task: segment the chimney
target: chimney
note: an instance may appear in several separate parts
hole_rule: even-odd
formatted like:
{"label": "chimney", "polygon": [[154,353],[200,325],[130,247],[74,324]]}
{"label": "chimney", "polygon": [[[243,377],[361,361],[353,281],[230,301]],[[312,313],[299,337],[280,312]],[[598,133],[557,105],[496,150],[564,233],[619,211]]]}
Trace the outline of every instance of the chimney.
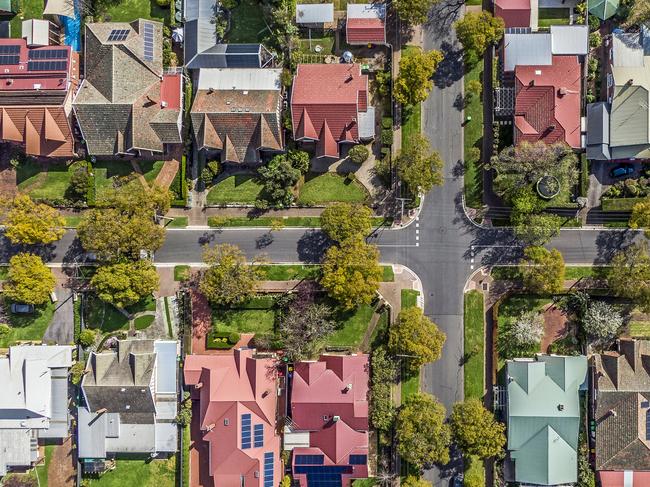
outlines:
{"label": "chimney", "polygon": [[346,84],[347,82],[351,82],[353,80],[353,76],[350,72],[346,78],[345,80]]}
{"label": "chimney", "polygon": [[13,79],[7,79],[6,82],[7,85],[12,85],[13,83]]}
{"label": "chimney", "polygon": [[563,87],[560,87],[558,91],[558,95],[560,96],[564,96],[568,93],[567,88]]}
{"label": "chimney", "polygon": [[344,390],[345,393],[350,392],[348,391],[352,390],[353,385],[352,383],[348,383]]}
{"label": "chimney", "polygon": [[534,79],[531,79],[529,83],[529,86],[534,86],[535,84],[535,83]]}
{"label": "chimney", "polygon": [[210,94],[214,93],[214,89],[215,88],[209,87],[207,91],[208,94]]}
{"label": "chimney", "polygon": [[161,101],[161,106],[162,108],[166,108],[168,105],[169,104],[165,101]]}
{"label": "chimney", "polygon": [[332,421],[335,423],[339,421],[340,420],[340,416],[336,415],[332,417]]}
{"label": "chimney", "polygon": [[633,85],[634,81],[633,79],[630,79],[625,83],[630,86]]}
{"label": "chimney", "polygon": [[608,414],[613,417],[617,417],[617,413],[616,410],[612,409],[608,411]]}
{"label": "chimney", "polygon": [[207,432],[211,431],[215,426],[215,425],[216,424],[213,423],[209,424],[209,425],[205,427],[204,431]]}

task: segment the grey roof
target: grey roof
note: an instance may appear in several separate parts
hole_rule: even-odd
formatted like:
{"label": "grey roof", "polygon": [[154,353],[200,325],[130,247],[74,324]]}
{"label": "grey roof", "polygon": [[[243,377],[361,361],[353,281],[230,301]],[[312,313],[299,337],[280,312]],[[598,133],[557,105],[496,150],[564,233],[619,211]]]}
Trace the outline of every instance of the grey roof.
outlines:
{"label": "grey roof", "polygon": [[174,423],[169,422],[165,423],[156,423],[155,428],[155,450],[159,452],[174,452],[177,448],[177,442],[178,426]]}
{"label": "grey roof", "polygon": [[386,5],[382,3],[370,3],[366,4],[360,3],[347,3],[347,18],[360,18],[379,19],[383,20],[386,16]]}
{"label": "grey roof", "polygon": [[641,32],[625,33],[627,32],[614,32],[612,36],[612,65],[617,66],[624,67],[643,66],[644,62],[644,51],[641,36]]}
{"label": "grey roof", "polygon": [[296,23],[301,24],[312,24],[331,23],[334,19],[334,7],[333,3],[326,3],[322,4],[296,4]]}
{"label": "grey roof", "polygon": [[609,146],[610,138],[610,122],[609,105],[604,102],[587,104],[587,141],[586,154],[588,159],[593,160],[609,160],[611,157]]}
{"label": "grey roof", "polygon": [[177,373],[178,341],[165,341],[159,340],[155,342],[154,347],[157,357],[158,364],[156,376],[156,390],[158,394],[170,393],[175,395],[177,390]]}
{"label": "grey roof", "polygon": [[252,68],[231,69],[231,68],[206,68],[200,70],[196,90],[206,90],[210,89],[217,90],[281,90],[281,77],[282,69],[274,69],[268,68],[264,69]]}
{"label": "grey roof", "polygon": [[188,32],[188,23],[185,27],[185,44],[186,66],[189,69],[212,68],[262,68],[268,55],[268,51],[260,44],[220,44],[212,45],[208,48],[200,51],[201,47],[196,41],[200,32],[198,20],[197,23],[190,23]]}
{"label": "grey roof", "polygon": [[40,438],[65,438],[68,434],[69,417],[68,398],[68,368],[55,368],[50,370],[52,378],[51,385],[51,408],[50,427],[39,434]]}
{"label": "grey roof", "polygon": [[31,431],[28,429],[0,429],[0,477],[6,475],[8,467],[29,466],[33,459],[30,446]]}
{"label": "grey roof", "polygon": [[78,456],[81,458],[106,458],[105,440],[107,435],[107,421],[109,415],[91,413],[86,407],[79,407],[77,411],[78,415]]}
{"label": "grey roof", "polygon": [[552,65],[552,39],[550,33],[525,33],[521,34],[507,33],[504,36],[504,71],[513,71],[517,65]]}
{"label": "grey roof", "polygon": [[648,105],[650,102],[648,90],[642,86],[617,85],[615,87],[612,102],[610,121],[610,142],[612,147],[645,144],[649,143],[649,109]]}
{"label": "grey roof", "polygon": [[587,55],[589,51],[588,37],[589,33],[589,28],[585,25],[552,25],[550,29],[552,40],[552,54],[557,55]]}
{"label": "grey roof", "polygon": [[375,135],[375,107],[369,105],[366,112],[359,112],[359,127],[358,125],[359,137],[361,139],[372,139]]}

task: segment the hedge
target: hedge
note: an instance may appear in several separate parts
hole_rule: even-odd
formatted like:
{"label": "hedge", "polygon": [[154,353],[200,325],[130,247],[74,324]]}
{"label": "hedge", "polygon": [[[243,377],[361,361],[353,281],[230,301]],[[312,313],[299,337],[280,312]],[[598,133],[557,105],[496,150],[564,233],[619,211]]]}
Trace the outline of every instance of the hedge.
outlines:
{"label": "hedge", "polygon": [[186,179],[186,157],[184,154],[181,161],[180,168],[175,177],[170,188],[176,197],[172,201],[172,206],[177,207],[187,207],[187,201],[188,187]]}
{"label": "hedge", "polygon": [[89,174],[93,174],[92,179],[92,183],[89,185],[86,197],[86,202],[89,207],[94,207],[96,204],[96,193],[95,178],[91,161],[87,161],[87,169]]}

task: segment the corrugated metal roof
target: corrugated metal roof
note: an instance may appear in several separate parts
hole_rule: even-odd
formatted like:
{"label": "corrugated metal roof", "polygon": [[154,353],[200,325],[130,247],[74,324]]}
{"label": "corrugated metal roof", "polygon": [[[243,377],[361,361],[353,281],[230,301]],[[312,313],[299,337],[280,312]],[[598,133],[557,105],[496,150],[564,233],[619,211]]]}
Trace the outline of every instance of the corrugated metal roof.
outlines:
{"label": "corrugated metal roof", "polygon": [[587,55],[589,51],[588,39],[589,29],[587,25],[554,25],[550,28],[552,40],[552,54],[557,55]]}
{"label": "corrugated metal roof", "polygon": [[612,62],[613,66],[622,67],[644,66],[644,54],[642,45],[640,32],[628,33],[614,32],[612,38]]}
{"label": "corrugated metal roof", "polygon": [[607,103],[601,102],[587,105],[587,146],[586,150],[588,159],[601,160],[609,160],[611,156],[609,148],[610,136],[610,122],[609,107]]}
{"label": "corrugated metal roof", "polygon": [[368,106],[366,112],[358,112],[358,123],[359,139],[367,139],[375,137],[375,106]]}
{"label": "corrugated metal roof", "polygon": [[536,33],[516,34],[506,33],[504,36],[504,71],[513,71],[517,65],[552,65],[552,39],[550,33]]}
{"label": "corrugated metal roof", "polygon": [[177,360],[178,350],[178,342],[174,341],[169,341],[157,340],[154,344],[154,346],[157,357],[156,390],[157,393],[176,393],[177,389],[177,376],[178,364]]}
{"label": "corrugated metal roof", "polygon": [[237,69],[227,68],[203,68],[199,73],[198,90],[206,90],[211,88],[215,90],[280,90],[281,86],[281,69],[244,68]]}
{"label": "corrugated metal roof", "polygon": [[380,3],[374,4],[359,4],[347,3],[347,19],[356,18],[379,19],[384,19],[386,12],[385,5]]}
{"label": "corrugated metal roof", "polygon": [[79,458],[106,458],[105,440],[106,436],[106,428],[107,414],[102,414],[98,415],[89,411],[86,407],[78,407],[78,454]]}
{"label": "corrugated metal roof", "polygon": [[334,7],[333,3],[328,3],[324,4],[300,4],[296,5],[296,23],[301,24],[308,24],[331,23],[334,19]]}
{"label": "corrugated metal roof", "polygon": [[157,452],[175,452],[177,448],[177,440],[178,426],[174,423],[157,423],[155,426],[155,446]]}
{"label": "corrugated metal roof", "polygon": [[649,97],[648,90],[642,86],[636,86],[620,85],[616,84],[615,88],[611,111],[610,122],[611,127],[610,132],[611,141],[610,142],[612,147],[622,146],[646,144],[650,142],[649,137]]}

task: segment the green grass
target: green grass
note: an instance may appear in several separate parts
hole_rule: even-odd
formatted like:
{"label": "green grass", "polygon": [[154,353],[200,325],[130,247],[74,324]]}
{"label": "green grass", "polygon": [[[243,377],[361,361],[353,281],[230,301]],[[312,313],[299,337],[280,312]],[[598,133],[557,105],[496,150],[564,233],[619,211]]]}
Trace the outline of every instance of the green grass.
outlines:
{"label": "green grass", "polygon": [[19,165],[17,169],[17,184],[18,188],[21,192],[25,192],[35,199],[62,199],[66,197],[66,193],[70,184],[71,177],[78,164],[72,164],[68,165],[62,162],[50,162],[45,165],[40,164],[34,160],[29,159]]}
{"label": "green grass", "polygon": [[[334,49],[335,41],[333,36],[327,36],[329,37],[316,38],[312,37],[310,50],[310,43],[309,39],[300,39],[298,51],[303,54],[317,54],[321,56],[334,53]],[[318,53],[314,50],[316,46],[321,46],[322,50]]]}
{"label": "green grass", "polygon": [[132,486],[136,485],[140,487],[173,487],[175,483],[176,466],[175,468],[176,458],[173,456],[166,460],[153,460],[149,458],[145,460],[132,460],[120,459],[116,460],[116,468],[106,472],[98,479],[87,479],[91,487],[117,487]]}
{"label": "green grass", "polygon": [[[567,266],[565,269],[565,279],[569,280],[585,278],[606,278],[609,270],[609,266]],[[518,266],[494,266],[492,269],[491,276],[496,280],[518,280],[523,278]]]}
{"label": "green grass", "polygon": [[[317,216],[289,217],[256,217],[251,218],[245,217],[230,217],[226,218],[218,217],[208,217],[208,226],[214,228],[237,227],[271,227],[274,222],[280,220],[287,227],[317,228],[321,226],[321,218]],[[373,227],[388,226],[392,223],[392,219],[381,217],[371,217]]]}
{"label": "green grass", "polygon": [[[480,151],[477,157],[475,148],[481,150],[482,146],[483,128],[483,104],[480,96],[473,96],[471,100],[464,109],[465,120],[468,116],[472,116],[472,120],[464,124],[464,153],[465,161],[464,184],[464,193],[467,206],[474,208],[480,208],[482,205],[482,167],[480,159]],[[467,87],[469,81],[474,80],[481,80],[483,71],[483,63],[479,62],[469,71],[465,75],[465,86]]]}
{"label": "green grass", "polygon": [[416,394],[419,390],[419,374],[407,376],[402,380],[401,385],[401,400],[402,404],[406,401],[409,396]]}
{"label": "green grass", "polygon": [[[543,307],[552,300],[548,297],[542,297],[531,295],[513,295],[501,303],[498,309],[498,330],[508,326],[520,316],[522,312],[534,311],[541,312]],[[512,344],[500,342],[497,335],[497,347],[500,351],[500,359],[506,359],[520,357],[530,357],[535,353],[540,351],[540,344],[537,344],[525,347],[517,347]]]}
{"label": "green grass", "polygon": [[226,37],[226,43],[256,43],[262,40],[267,29],[262,8],[259,3],[254,0],[241,0],[238,6],[231,11],[231,27]]}
{"label": "green grass", "polygon": [[236,331],[240,333],[258,333],[273,332],[275,318],[275,314],[273,310],[250,309],[220,309],[213,310],[213,324],[218,331]]}
{"label": "green grass", "polygon": [[10,20],[11,28],[11,36],[14,38],[20,38],[22,34],[22,20],[31,19],[41,19],[43,14],[44,6],[44,0],[21,0],[17,3],[22,6],[22,16],[17,14]]}
{"label": "green grass", "polygon": [[466,469],[464,473],[465,485],[485,485],[485,469],[482,461],[477,457],[472,455],[467,457],[466,458]]}
{"label": "green grass", "polygon": [[178,265],[174,267],[174,281],[178,282],[187,281],[190,277],[190,265]]}
{"label": "green grass", "polygon": [[307,279],[317,279],[320,275],[320,265],[262,265],[258,267],[261,273],[260,280],[281,281]]}
{"label": "green grass", "polygon": [[173,338],[174,336],[172,325],[171,314],[169,304],[169,297],[165,296],[164,299],[165,315],[167,323],[168,333],[169,338]]}
{"label": "green grass", "polygon": [[360,346],[373,314],[373,308],[368,305],[363,305],[351,312],[345,312],[335,318],[340,323],[340,327],[327,339],[327,344],[331,346],[345,346],[355,348]]}
{"label": "green grass", "polygon": [[126,307],[125,310],[131,314],[135,314],[140,312],[149,311],[156,311],[156,298],[152,295],[150,295],[145,298],[139,302],[132,305]]}
{"label": "green grass", "polygon": [[353,479],[352,482],[352,486],[355,487],[373,487],[377,484],[377,480],[374,478],[366,478],[364,479]]}
{"label": "green grass", "polygon": [[602,211],[631,211],[633,206],[637,203],[641,202],[646,201],[646,198],[642,197],[638,198],[603,198],[601,201]]}
{"label": "green grass", "polygon": [[482,399],[484,391],[484,301],[483,294],[478,291],[471,291],[464,295],[464,351],[465,355],[464,374],[464,390],[466,399],[471,398]]}
{"label": "green grass", "polygon": [[164,161],[139,161],[138,164],[141,170],[146,181],[151,185],[158,175],[162,169],[164,165]]}
{"label": "green grass", "polygon": [[153,315],[145,315],[135,318],[134,323],[135,329],[138,330],[143,330],[149,327],[155,320],[155,316]]}
{"label": "green grass", "polygon": [[130,162],[125,160],[98,160],[93,165],[93,170],[95,182],[96,196],[97,200],[101,200],[107,191],[113,188],[114,179],[127,176],[133,173],[133,168]]}
{"label": "green grass", "polygon": [[365,352],[369,352],[373,349],[387,342],[387,335],[389,323],[388,322],[389,314],[388,316],[388,311],[383,311],[380,316],[379,320],[372,334],[370,342],[370,350],[362,350]]}
{"label": "green grass", "polygon": [[417,306],[417,299],[420,293],[416,290],[408,289],[401,289],[401,305],[402,309],[404,309],[412,307]]}
{"label": "green grass", "polygon": [[79,224],[83,216],[79,215],[74,215],[72,216],[65,216],[65,226],[71,228],[76,228]]}
{"label": "green grass", "polygon": [[394,282],[394,272],[392,266],[388,265],[390,266],[382,266],[382,270],[383,274],[382,279],[383,282]]}
{"label": "green grass", "polygon": [[44,445],[44,464],[36,467],[36,474],[38,478],[40,486],[47,487],[48,485],[48,470],[52,455],[57,445]]}
{"label": "green grass", "polygon": [[1,282],[7,279],[9,270],[8,265],[0,265],[0,282]]}
{"label": "green grass", "polygon": [[263,188],[262,184],[252,175],[235,175],[226,178],[213,186],[208,193],[206,199],[207,203],[215,205],[221,204],[236,203],[253,204],[262,192]]}
{"label": "green grass", "polygon": [[570,10],[567,8],[539,8],[539,14],[538,27],[549,27],[552,25],[568,25],[570,20]]}
{"label": "green grass", "polygon": [[404,121],[402,125],[402,149],[407,146],[414,136],[421,133],[421,103],[414,106],[408,106],[404,108]]}
{"label": "green grass", "polygon": [[94,295],[88,295],[84,303],[85,323],[88,328],[99,329],[104,333],[114,332],[118,330],[127,330],[129,327],[129,321],[127,317],[122,314],[119,310],[112,305],[104,302]]}
{"label": "green grass", "polygon": [[183,486],[190,486],[190,445],[191,441],[190,426],[185,426],[183,429],[183,444],[184,446],[182,454],[183,470],[182,474],[183,476]]}
{"label": "green grass", "polygon": [[[7,308],[7,313],[10,329],[9,333],[0,337],[0,348],[6,348],[18,341],[38,341],[42,340],[44,334],[53,316],[55,305],[48,300],[46,304],[36,307],[34,313],[30,314],[19,314],[10,313]],[[6,300],[4,306],[10,306],[10,302]]]}
{"label": "green grass", "polygon": [[301,189],[298,203],[305,204],[309,203],[318,204],[333,202],[356,202],[361,203],[365,201],[368,196],[368,194],[364,187],[356,180],[350,181],[344,176],[335,173],[313,174],[307,174],[304,184]]}
{"label": "green grass", "polygon": [[646,321],[631,321],[629,324],[629,336],[636,338],[642,338],[646,339],[650,338],[650,322]]}
{"label": "green grass", "polygon": [[158,6],[154,0],[122,0],[114,3],[108,8],[104,17],[104,21],[108,22],[108,16],[111,22],[129,22],[139,18],[155,20],[169,24],[169,8],[162,8]]}
{"label": "green grass", "polygon": [[186,228],[188,225],[189,221],[188,217],[182,216],[180,217],[174,217],[174,219],[170,221],[166,224],[166,228]]}

